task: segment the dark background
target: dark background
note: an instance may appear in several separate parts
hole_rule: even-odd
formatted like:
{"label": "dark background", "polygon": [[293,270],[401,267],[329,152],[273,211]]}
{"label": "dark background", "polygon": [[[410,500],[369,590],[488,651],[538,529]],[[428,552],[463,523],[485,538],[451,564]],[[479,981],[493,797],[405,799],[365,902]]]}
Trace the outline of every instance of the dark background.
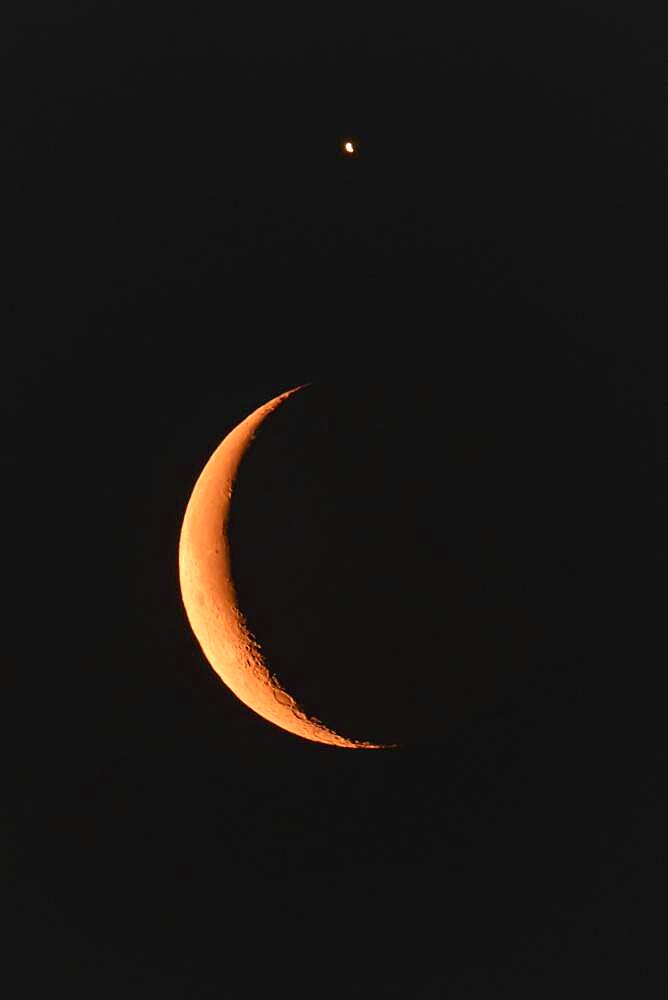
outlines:
{"label": "dark background", "polygon": [[[233,9],[213,4],[6,6],[0,51],[3,134],[3,388],[6,616],[3,655],[5,996],[200,997],[265,994],[424,997],[565,996],[615,987],[633,997],[665,996],[665,715],[661,692],[665,661],[666,376],[664,279],[666,216],[665,62],[659,25],[628,6],[451,4],[446,12],[387,4],[373,15],[354,5]],[[307,709],[347,736],[399,742],[399,751],[348,752],[310,744],[268,725],[234,698],[204,661],[181,607],[177,569],[178,534],[187,499],[203,463],[227,431],[260,403],[303,381],[312,384],[269,419],[244,462],[235,495],[231,538],[238,599],[274,671]],[[359,155],[345,159],[340,142],[353,135]]]}

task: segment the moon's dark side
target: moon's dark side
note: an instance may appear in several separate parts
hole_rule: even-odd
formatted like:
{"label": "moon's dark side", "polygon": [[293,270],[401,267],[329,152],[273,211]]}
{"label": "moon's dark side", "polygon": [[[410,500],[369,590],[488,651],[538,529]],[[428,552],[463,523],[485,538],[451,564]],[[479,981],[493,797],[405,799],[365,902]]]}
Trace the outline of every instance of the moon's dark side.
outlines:
{"label": "moon's dark side", "polygon": [[587,593],[581,579],[603,574],[605,527],[611,514],[601,514],[600,500],[610,493],[615,424],[612,400],[592,395],[587,371],[570,372],[564,393],[563,371],[539,370],[532,385],[519,384],[510,371],[482,362],[454,365],[423,384],[419,407],[403,404],[400,374],[384,382],[320,381],[294,397],[265,423],[243,462],[235,492],[230,533],[233,571],[240,605],[271,669],[308,712],[325,719],[338,731],[360,733],[372,741],[399,743],[440,741],[490,712],[503,713],[522,703],[527,711],[541,712],[568,687],[569,670],[583,684],[581,657],[574,657],[568,639],[586,617]]}

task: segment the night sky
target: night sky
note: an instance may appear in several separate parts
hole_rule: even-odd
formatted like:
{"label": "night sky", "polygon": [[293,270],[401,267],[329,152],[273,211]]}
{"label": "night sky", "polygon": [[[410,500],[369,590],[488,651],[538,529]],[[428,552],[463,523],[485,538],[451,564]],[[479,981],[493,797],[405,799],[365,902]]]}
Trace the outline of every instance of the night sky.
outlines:
{"label": "night sky", "polygon": [[[416,997],[665,996],[665,672],[666,468],[666,72],[663,36],[650,19],[625,5],[465,3],[447,8],[312,4],[306,13],[276,5],[239,12],[224,5],[70,4],[10,4],[0,39],[2,145],[4,518],[3,737],[3,997],[13,998]],[[267,420],[243,463],[233,501],[230,540],[239,604],[272,669],[305,709],[345,736],[400,744],[384,752],[340,750],[305,742],[266,723],[240,703],[210,669],[188,625],[180,598],[177,557],[180,523],[196,477],[223,436],[257,406],[301,382],[310,384]],[[359,143],[354,158],[341,152],[348,137]]]}

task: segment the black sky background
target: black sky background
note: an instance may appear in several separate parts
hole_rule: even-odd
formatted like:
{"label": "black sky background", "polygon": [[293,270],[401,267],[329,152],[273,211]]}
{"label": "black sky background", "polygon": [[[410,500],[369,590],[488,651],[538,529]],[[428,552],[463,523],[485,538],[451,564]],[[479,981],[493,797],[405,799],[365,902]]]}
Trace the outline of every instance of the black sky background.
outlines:
{"label": "black sky background", "polygon": [[[665,995],[664,900],[666,453],[665,248],[666,198],[665,62],[658,24],[623,5],[468,5],[447,8],[250,8],[243,14],[211,5],[8,6],[0,35],[3,126],[3,378],[6,615],[4,646],[5,996],[201,997],[272,994],[417,997],[564,996],[617,988],[634,998]],[[192,485],[212,450],[235,423],[279,391],[311,383],[266,423],[243,464],[232,513],[232,552],[240,603],[275,672],[306,707],[344,734],[402,744],[385,753],[351,753],[308,744],[266,724],[233,698],[204,661],[181,607],[176,560],[180,524]],[[344,158],[339,143],[350,135],[360,141],[357,157]]]}

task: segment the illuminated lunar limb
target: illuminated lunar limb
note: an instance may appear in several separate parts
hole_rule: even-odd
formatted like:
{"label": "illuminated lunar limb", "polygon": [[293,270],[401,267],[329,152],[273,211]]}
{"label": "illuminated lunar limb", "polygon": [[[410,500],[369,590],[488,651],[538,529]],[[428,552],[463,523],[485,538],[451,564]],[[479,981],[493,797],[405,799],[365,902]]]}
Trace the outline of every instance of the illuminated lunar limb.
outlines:
{"label": "illuminated lunar limb", "polygon": [[185,512],[179,543],[179,570],[182,598],[190,625],[209,663],[223,681],[243,703],[269,722],[305,739],[334,746],[349,748],[382,749],[381,745],[345,738],[330,729],[319,720],[308,716],[270,672],[238,606],[232,575],[229,543],[227,532],[234,483],[242,459],[260,425],[279,406],[302,386],[282,394],[256,410],[229,433],[210,457],[196,483]]}

